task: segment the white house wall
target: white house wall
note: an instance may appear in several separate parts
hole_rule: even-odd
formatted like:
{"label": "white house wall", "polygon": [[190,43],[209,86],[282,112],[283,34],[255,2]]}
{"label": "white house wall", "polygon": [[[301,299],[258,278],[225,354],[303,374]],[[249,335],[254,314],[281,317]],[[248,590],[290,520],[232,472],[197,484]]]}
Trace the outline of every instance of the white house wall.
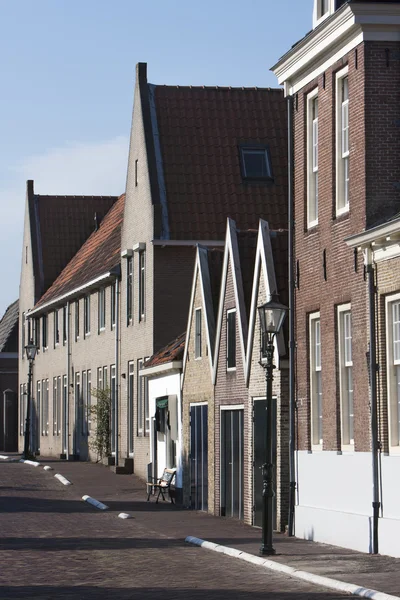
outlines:
{"label": "white house wall", "polygon": [[[310,453],[303,451],[297,453],[298,484],[295,520],[295,533],[297,537],[340,546],[363,552],[371,552],[372,526],[372,458],[370,453],[358,452],[340,455],[334,452],[318,452]],[[400,511],[398,473],[399,465],[399,457],[389,456],[382,456],[382,495],[383,517],[379,519],[379,553],[400,557]]]}

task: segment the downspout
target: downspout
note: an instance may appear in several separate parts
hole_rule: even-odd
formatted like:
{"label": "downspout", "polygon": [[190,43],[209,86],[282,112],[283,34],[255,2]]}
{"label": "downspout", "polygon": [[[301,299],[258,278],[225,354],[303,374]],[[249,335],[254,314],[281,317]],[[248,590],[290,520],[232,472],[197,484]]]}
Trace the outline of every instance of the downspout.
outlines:
{"label": "downspout", "polygon": [[66,397],[66,413],[64,417],[66,421],[65,430],[65,448],[66,460],[69,460],[69,419],[70,405],[69,401],[70,395],[70,374],[71,352],[70,317],[70,302],[67,302],[67,343],[66,376],[66,386],[67,390]]}
{"label": "downspout", "polygon": [[370,378],[371,400],[371,428],[372,460],[373,500],[372,504],[373,510],[372,549],[373,554],[378,554],[379,550],[378,535],[378,529],[380,502],[379,485],[379,460],[378,421],[377,398],[377,371],[376,348],[376,299],[375,272],[373,264],[371,248],[367,248],[365,253],[366,261],[366,268],[368,280],[369,327],[369,335],[370,339],[369,350],[369,366]]}
{"label": "downspout", "polygon": [[288,274],[289,296],[289,480],[290,478],[289,494],[288,536],[294,536],[295,497],[296,485],[295,454],[295,317],[294,262],[294,183],[293,172],[294,168],[293,149],[293,97],[288,95],[287,100],[288,124]]}
{"label": "downspout", "polygon": [[115,466],[118,467],[118,459],[119,449],[118,445],[119,437],[119,366],[119,299],[120,294],[119,285],[119,278],[116,276],[115,283],[115,355]]}

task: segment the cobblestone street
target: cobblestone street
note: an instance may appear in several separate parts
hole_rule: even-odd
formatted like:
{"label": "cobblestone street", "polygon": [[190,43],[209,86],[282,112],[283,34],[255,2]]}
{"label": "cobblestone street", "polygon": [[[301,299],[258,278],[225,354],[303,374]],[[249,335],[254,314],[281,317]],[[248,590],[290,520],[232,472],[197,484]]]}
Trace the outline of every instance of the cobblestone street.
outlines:
{"label": "cobblestone street", "polygon": [[[67,598],[176,599],[199,598],[213,600],[255,598],[333,600],[342,596],[225,556],[185,544],[179,530],[180,516],[187,518],[196,514],[175,509],[169,505],[158,505],[144,502],[143,489],[133,490],[135,478],[126,477],[119,480],[120,493],[113,502],[105,489],[101,499],[111,507],[108,511],[97,510],[81,500],[83,493],[90,493],[94,485],[84,473],[104,473],[106,482],[110,475],[109,470],[93,465],[81,466],[75,470],[76,480],[72,486],[64,486],[54,478],[55,470],[46,472],[40,467],[36,468],[19,463],[1,463],[0,468],[0,596],[1,600],[21,598],[63,599]],[[133,518],[128,520],[116,518],[121,510],[129,511]],[[68,476],[75,466],[63,463],[61,472]],[[132,501],[127,501],[123,490],[132,495]],[[212,524],[215,520],[205,518],[203,524]],[[140,490],[142,501],[136,500]]]}

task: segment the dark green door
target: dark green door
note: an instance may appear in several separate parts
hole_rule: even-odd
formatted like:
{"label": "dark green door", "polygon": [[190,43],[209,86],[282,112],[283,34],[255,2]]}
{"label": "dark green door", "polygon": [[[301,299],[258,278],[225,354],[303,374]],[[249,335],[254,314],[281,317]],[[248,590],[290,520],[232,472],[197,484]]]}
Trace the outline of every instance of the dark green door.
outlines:
{"label": "dark green door", "polygon": [[237,410],[221,410],[221,516],[236,517],[234,518],[243,519],[243,497],[244,487],[243,483],[244,461],[244,412],[242,408]]}
{"label": "dark green door", "polygon": [[[253,476],[254,488],[253,492],[254,502],[254,525],[262,527],[262,492],[263,488],[262,467],[266,459],[266,417],[267,401],[264,399],[254,401],[253,447]],[[276,486],[276,417],[276,398],[273,398],[272,403],[274,429],[273,450],[273,459],[275,466],[274,474],[275,486]],[[276,528],[276,495],[275,498],[275,509],[274,522]]]}
{"label": "dark green door", "polygon": [[191,505],[193,509],[207,511],[208,507],[208,404],[200,404],[198,405],[191,405],[190,410],[190,454],[191,476]]}

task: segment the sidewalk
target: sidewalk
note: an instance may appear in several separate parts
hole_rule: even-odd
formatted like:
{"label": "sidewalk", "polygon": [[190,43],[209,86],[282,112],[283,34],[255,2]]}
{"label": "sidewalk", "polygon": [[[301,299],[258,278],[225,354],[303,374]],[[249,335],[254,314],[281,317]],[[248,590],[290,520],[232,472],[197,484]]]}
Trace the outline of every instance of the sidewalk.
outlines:
{"label": "sidewalk", "polygon": [[[231,519],[216,517],[205,513],[181,509],[167,502],[156,504],[154,498],[147,504],[145,485],[138,477],[130,475],[116,475],[107,467],[96,464],[82,462],[68,462],[40,457],[40,463],[50,465],[55,469],[48,474],[60,473],[74,484],[68,488],[68,493],[80,498],[86,494],[104,503],[109,507],[108,514],[124,512],[129,513],[134,519],[126,522],[131,526],[140,525],[153,534],[157,533],[162,537],[170,540],[171,545],[176,541],[182,541],[188,536],[196,537],[258,556],[261,536],[261,530]],[[274,545],[277,553],[273,560],[307,572],[328,577],[400,597],[400,559],[364,554],[336,547],[277,534],[274,540]],[[214,557],[218,561],[218,553]]]}

